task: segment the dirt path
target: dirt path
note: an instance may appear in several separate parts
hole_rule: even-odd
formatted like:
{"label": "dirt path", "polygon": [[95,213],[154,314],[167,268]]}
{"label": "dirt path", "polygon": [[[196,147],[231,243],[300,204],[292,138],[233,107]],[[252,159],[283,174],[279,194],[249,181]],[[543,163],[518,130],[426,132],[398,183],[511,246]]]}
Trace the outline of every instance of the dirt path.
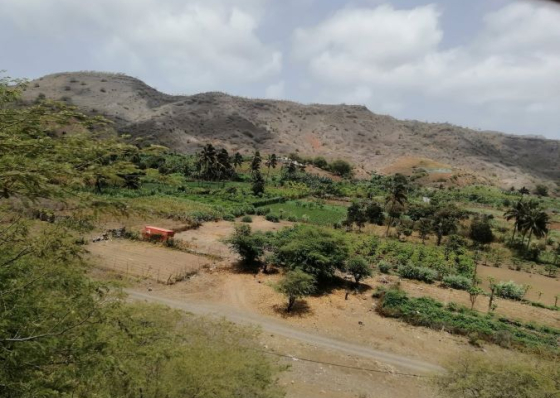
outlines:
{"label": "dirt path", "polygon": [[370,359],[386,363],[410,372],[427,373],[441,371],[441,367],[430,363],[374,349],[361,345],[353,344],[312,333],[305,332],[286,325],[274,319],[253,313],[240,312],[232,308],[220,305],[210,304],[203,304],[174,300],[151,293],[145,293],[129,289],[126,291],[131,299],[161,304],[196,314],[223,317],[235,323],[261,326],[264,331],[282,336],[315,346],[337,351],[352,356]]}

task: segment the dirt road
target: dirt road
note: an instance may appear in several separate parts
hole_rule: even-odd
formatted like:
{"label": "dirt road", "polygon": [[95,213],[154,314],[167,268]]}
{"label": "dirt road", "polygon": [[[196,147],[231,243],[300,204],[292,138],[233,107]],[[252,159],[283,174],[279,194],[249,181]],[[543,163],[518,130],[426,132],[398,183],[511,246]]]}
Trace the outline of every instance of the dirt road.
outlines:
{"label": "dirt road", "polygon": [[362,345],[354,344],[313,333],[309,333],[289,326],[272,318],[249,312],[242,312],[226,306],[213,304],[204,304],[175,300],[159,296],[154,293],[147,293],[129,289],[125,289],[131,299],[156,303],[196,314],[222,317],[234,323],[260,326],[264,331],[318,347],[338,351],[347,355],[378,361],[394,366],[409,372],[420,373],[428,373],[442,371],[442,368],[434,364],[410,358],[404,356],[376,350]]}

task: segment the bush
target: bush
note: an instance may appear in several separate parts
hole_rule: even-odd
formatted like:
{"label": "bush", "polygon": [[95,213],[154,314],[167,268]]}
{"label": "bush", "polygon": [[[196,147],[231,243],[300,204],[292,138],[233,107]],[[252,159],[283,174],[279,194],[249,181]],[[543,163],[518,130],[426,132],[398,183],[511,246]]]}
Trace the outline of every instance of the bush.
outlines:
{"label": "bush", "polygon": [[278,215],[272,214],[267,214],[265,218],[267,221],[275,223],[279,223],[280,221],[280,219]]}
{"label": "bush", "polygon": [[430,268],[424,267],[418,267],[410,265],[399,266],[398,271],[399,275],[403,278],[417,280],[422,281],[428,283],[433,283],[438,277],[438,272]]}
{"label": "bush", "polygon": [[384,274],[390,274],[391,270],[393,267],[391,264],[385,261],[380,261],[378,265],[379,271]]}
{"label": "bush", "polygon": [[248,216],[244,216],[241,220],[242,222],[247,223],[252,223],[252,221],[253,221],[251,216],[247,215]]}
{"label": "bush", "polygon": [[522,300],[526,293],[527,287],[523,285],[518,285],[512,281],[507,282],[501,282],[497,284],[497,296],[508,299],[517,300],[517,301]]}
{"label": "bush", "polygon": [[472,287],[472,283],[471,279],[460,275],[448,275],[443,278],[443,284],[447,287],[460,290],[468,290]]}
{"label": "bush", "polygon": [[359,284],[360,280],[365,277],[369,277],[373,274],[370,266],[366,259],[360,256],[358,256],[350,259],[348,263],[347,270],[350,274],[352,274],[355,280],[356,284]]}
{"label": "bush", "polygon": [[287,221],[292,222],[297,222],[297,217],[290,215],[292,216],[288,216]]}
{"label": "bush", "polygon": [[260,233],[251,234],[251,229],[249,225],[242,224],[240,225],[236,225],[234,233],[226,242],[231,248],[241,256],[243,264],[247,266],[254,266],[259,260],[264,253],[264,248],[266,241],[266,237]]}
{"label": "bush", "polygon": [[257,214],[255,215],[263,216],[268,214],[272,211],[271,210],[270,208],[263,207],[265,208],[257,208],[255,212]]}
{"label": "bush", "polygon": [[231,214],[226,214],[223,216],[223,220],[233,222],[231,221],[235,221],[235,216]]}

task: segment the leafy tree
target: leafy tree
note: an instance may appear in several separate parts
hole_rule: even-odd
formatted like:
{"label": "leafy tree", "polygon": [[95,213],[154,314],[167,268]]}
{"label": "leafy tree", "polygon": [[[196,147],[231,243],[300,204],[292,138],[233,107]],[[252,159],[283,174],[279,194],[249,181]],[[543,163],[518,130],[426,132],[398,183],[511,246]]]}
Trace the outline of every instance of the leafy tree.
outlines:
{"label": "leafy tree", "polygon": [[471,303],[471,310],[474,309],[475,304],[477,299],[479,295],[483,294],[484,292],[482,289],[477,286],[472,285],[468,290],[469,295],[469,299]]}
{"label": "leafy tree", "polygon": [[297,299],[312,294],[315,290],[315,279],[313,276],[306,273],[300,269],[295,269],[295,270],[287,272],[283,279],[276,285],[276,290],[286,296],[288,300],[286,311],[290,313]]}
{"label": "leafy tree", "polygon": [[364,278],[372,276],[372,270],[366,259],[360,256],[357,256],[352,258],[348,261],[347,270],[354,277],[356,286],[359,286],[360,281]]}
{"label": "leafy tree", "polygon": [[257,196],[262,196],[262,195],[265,191],[265,181],[260,171],[258,169],[257,171],[253,173],[252,182],[252,190],[254,195]]}
{"label": "leafy tree", "polygon": [[492,243],[494,240],[494,235],[489,220],[486,218],[477,218],[473,220],[470,226],[469,237],[475,242],[481,245],[486,245]]}
{"label": "leafy tree", "polygon": [[443,208],[437,211],[432,219],[432,231],[436,234],[437,238],[437,245],[440,246],[443,237],[456,233],[458,229],[458,223],[459,217],[457,209],[450,207],[446,207],[448,208]]}
{"label": "leafy tree", "polygon": [[435,376],[434,383],[441,395],[450,398],[502,398],[506,397],[525,398],[546,398],[556,396],[560,391],[558,383],[560,379],[560,367],[556,364],[545,361],[538,361],[524,357],[513,358],[505,358],[493,356],[474,354],[464,354],[452,360],[446,367],[446,372],[442,372]]}
{"label": "leafy tree", "polygon": [[446,260],[448,260],[451,253],[452,253],[457,257],[464,253],[464,249],[466,245],[465,240],[461,236],[453,234],[449,236],[446,242],[445,247],[445,252]]}
{"label": "leafy tree", "polygon": [[341,270],[345,270],[345,261],[348,255],[349,251],[348,245],[342,234],[326,229],[306,225],[302,225],[285,231],[277,235],[277,239],[274,245],[274,251],[276,258],[278,264],[283,266],[290,270],[293,270],[298,268],[316,277],[320,282],[333,278],[337,269]]}
{"label": "leafy tree", "polygon": [[365,215],[368,222],[381,226],[385,219],[385,217],[382,206],[378,203],[374,201],[367,203],[365,211]]}
{"label": "leafy tree", "polygon": [[348,207],[347,214],[346,225],[350,227],[355,223],[360,231],[365,225],[367,218],[365,208],[363,204],[359,202],[355,201]]}
{"label": "leafy tree", "polygon": [[240,255],[245,266],[252,267],[258,264],[259,260],[263,255],[266,242],[266,237],[260,233],[251,234],[251,226],[245,224],[235,225],[235,230],[233,234],[226,242],[234,251]]}

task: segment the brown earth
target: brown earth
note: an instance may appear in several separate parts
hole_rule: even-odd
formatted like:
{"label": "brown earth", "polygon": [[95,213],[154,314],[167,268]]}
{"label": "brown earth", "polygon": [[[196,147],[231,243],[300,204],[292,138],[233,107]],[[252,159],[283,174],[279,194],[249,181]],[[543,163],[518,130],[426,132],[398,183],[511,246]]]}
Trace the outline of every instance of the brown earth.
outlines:
{"label": "brown earth", "polygon": [[[188,243],[189,247],[198,252],[219,256],[223,258],[231,258],[232,254],[229,248],[223,241],[234,233],[235,227],[235,223],[226,221],[217,221],[203,224],[201,227],[178,233],[175,236],[175,240]],[[258,216],[252,216],[253,222],[248,224],[253,232],[258,231],[266,232],[269,231],[277,231],[283,228],[293,225],[293,223],[282,221],[278,223],[269,222],[264,217]]]}
{"label": "brown earth", "polygon": [[293,152],[308,156],[323,156],[329,160],[340,158],[348,160],[365,172],[379,171],[393,164],[398,164],[403,157],[426,159],[451,166],[455,175],[466,180],[480,178],[504,187],[532,186],[541,179],[552,188],[560,176],[560,142],[537,137],[508,135],[494,132],[481,132],[448,124],[398,120],[389,116],[374,114],[363,106],[341,105],[306,105],[285,101],[245,99],[220,93],[208,93],[189,96],[174,96],[161,93],[137,79],[123,75],[78,72],[54,74],[30,82],[23,98],[32,102],[41,93],[52,99],[69,101],[89,113],[104,115],[113,121],[119,131],[184,152],[194,152],[207,143],[248,154],[256,149],[269,153],[287,154]]}

